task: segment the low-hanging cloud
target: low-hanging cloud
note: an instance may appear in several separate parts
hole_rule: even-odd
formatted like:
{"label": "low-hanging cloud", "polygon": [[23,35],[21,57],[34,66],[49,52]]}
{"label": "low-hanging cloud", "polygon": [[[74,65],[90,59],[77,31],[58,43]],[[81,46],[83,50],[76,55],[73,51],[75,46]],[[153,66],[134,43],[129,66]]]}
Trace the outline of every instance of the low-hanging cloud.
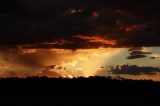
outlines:
{"label": "low-hanging cloud", "polygon": [[126,58],[129,59],[133,59],[144,58],[148,56],[141,54],[137,54],[139,55],[131,55]]}
{"label": "low-hanging cloud", "polygon": [[121,66],[118,65],[114,68],[113,66],[112,69],[111,68],[113,74],[121,74],[136,75],[151,75],[155,74],[160,73],[160,68],[156,67],[147,66],[149,67],[145,66],[130,65],[126,64]]}
{"label": "low-hanging cloud", "polygon": [[129,57],[128,55],[127,59],[134,59],[143,58],[147,57],[147,55],[153,54],[150,52],[142,50],[144,49],[139,47],[137,48],[131,48],[127,51],[129,51]]}

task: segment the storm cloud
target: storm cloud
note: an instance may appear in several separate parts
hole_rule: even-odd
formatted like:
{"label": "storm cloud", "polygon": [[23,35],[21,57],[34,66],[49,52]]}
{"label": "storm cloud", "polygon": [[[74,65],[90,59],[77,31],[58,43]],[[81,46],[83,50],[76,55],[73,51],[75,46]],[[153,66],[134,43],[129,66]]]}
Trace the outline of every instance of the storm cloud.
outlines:
{"label": "storm cloud", "polygon": [[[10,0],[1,0],[0,7],[1,5],[0,16],[0,23],[1,21],[0,30],[0,47],[3,48],[65,48],[69,49],[86,48],[109,47],[147,46],[160,46],[159,40],[160,38],[159,34],[160,30],[160,20],[159,8],[160,3],[159,0],[99,0],[101,1],[93,0],[30,0],[18,0],[14,1]],[[81,38],[76,36],[81,35]],[[103,43],[107,41],[110,43]]]}

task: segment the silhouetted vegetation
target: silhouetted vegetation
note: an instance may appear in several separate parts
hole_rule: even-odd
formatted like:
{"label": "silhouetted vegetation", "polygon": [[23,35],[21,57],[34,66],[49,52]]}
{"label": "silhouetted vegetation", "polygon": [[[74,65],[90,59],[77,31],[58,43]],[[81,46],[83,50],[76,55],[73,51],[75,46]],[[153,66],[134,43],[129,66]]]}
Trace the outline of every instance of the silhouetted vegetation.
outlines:
{"label": "silhouetted vegetation", "polygon": [[103,103],[111,105],[113,104],[126,105],[133,105],[133,106],[137,105],[156,106],[160,105],[160,104],[157,100],[159,99],[160,95],[160,82],[154,82],[150,80],[149,81],[143,80],[127,80],[122,78],[120,79],[114,79],[110,77],[104,78],[106,77],[96,77],[82,78],[84,77],[70,79],[66,79],[60,78],[58,79],[54,78],[50,79],[46,77],[31,77],[26,79],[24,78],[16,78],[0,79],[0,91],[1,97],[5,98],[11,102],[5,102],[6,104],[13,103],[17,103],[22,102],[28,106],[31,102],[32,105],[37,104],[42,104],[47,105],[47,103],[56,104],[74,104],[76,101],[77,105],[79,104],[86,104]]}

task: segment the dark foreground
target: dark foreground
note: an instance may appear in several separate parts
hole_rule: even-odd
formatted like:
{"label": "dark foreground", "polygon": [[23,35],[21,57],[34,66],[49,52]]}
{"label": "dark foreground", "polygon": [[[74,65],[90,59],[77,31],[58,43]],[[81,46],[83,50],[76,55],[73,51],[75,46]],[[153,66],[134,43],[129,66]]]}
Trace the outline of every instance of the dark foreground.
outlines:
{"label": "dark foreground", "polygon": [[48,105],[52,106],[63,105],[69,106],[67,105],[74,105],[76,106],[80,104],[81,106],[97,104],[98,106],[105,105],[112,106],[110,105],[129,106],[160,106],[160,82],[144,81],[122,80],[118,80],[114,79],[98,77],[85,78],[71,79],[50,79],[43,77],[45,78],[34,78],[20,79],[16,78],[10,79],[1,79],[0,82],[0,97],[3,99],[0,99],[0,106],[5,106],[3,105],[12,106],[35,106],[44,105],[44,106]]}

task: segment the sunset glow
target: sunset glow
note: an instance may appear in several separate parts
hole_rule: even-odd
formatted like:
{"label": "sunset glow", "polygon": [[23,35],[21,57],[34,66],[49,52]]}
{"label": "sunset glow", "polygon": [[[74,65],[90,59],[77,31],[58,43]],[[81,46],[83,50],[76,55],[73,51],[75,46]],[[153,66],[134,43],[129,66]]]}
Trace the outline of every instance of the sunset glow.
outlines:
{"label": "sunset glow", "polygon": [[38,76],[46,76],[50,78],[54,77],[55,78],[63,77],[67,78],[97,76],[108,76],[115,77],[120,76],[134,79],[135,78],[139,79],[141,78],[159,80],[160,66],[160,50],[159,21],[160,17],[158,9],[159,8],[158,1],[149,0],[145,1],[131,0],[115,0],[117,1],[109,0],[43,0],[30,0],[10,2],[4,0],[2,4],[2,12],[0,16],[2,23],[0,34],[0,78]]}

